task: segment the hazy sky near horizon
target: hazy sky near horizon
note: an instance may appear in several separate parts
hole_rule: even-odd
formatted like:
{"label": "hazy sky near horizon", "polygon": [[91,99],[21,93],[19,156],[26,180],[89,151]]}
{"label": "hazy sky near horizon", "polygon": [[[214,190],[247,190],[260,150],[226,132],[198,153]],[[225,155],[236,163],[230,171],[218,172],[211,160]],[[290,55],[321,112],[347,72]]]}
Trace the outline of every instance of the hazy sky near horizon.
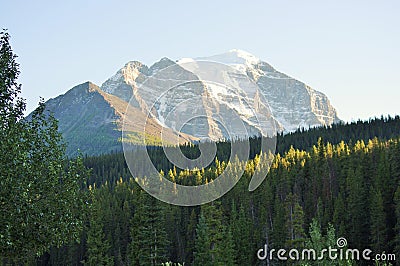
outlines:
{"label": "hazy sky near horizon", "polygon": [[27,99],[27,111],[32,111],[36,106],[40,96],[46,99],[52,98],[85,81],[91,81],[100,85],[128,61],[137,60],[150,65],[165,56],[172,59],[205,56],[221,53],[234,48],[248,51],[277,69],[305,83],[327,95],[343,120],[348,121],[390,114],[400,114],[400,87],[399,83],[400,57],[400,1],[208,1],[89,1],[83,0],[61,1],[10,1],[0,0],[0,27],[7,28],[11,36],[11,42],[21,67],[20,81],[23,85],[23,97]]}

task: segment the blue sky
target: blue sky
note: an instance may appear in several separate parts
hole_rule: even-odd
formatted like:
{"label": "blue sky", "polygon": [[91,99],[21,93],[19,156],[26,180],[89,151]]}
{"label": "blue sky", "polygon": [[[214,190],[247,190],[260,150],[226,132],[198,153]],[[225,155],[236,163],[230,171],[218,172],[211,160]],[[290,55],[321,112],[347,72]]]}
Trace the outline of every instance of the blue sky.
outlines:
{"label": "blue sky", "polygon": [[27,100],[29,112],[33,109],[41,96],[47,99],[63,93],[75,85],[89,80],[99,85],[112,75],[128,61],[137,60],[150,64],[165,56],[174,59],[212,55],[224,52],[234,48],[245,50],[268,62],[280,71],[304,82],[314,88],[325,93],[337,109],[341,118],[347,121],[389,114],[400,114],[400,87],[399,83],[400,57],[400,1],[207,1],[77,1],[8,1],[0,0],[0,27],[9,29],[13,49],[18,55],[22,73],[19,81],[23,84],[23,95]]}

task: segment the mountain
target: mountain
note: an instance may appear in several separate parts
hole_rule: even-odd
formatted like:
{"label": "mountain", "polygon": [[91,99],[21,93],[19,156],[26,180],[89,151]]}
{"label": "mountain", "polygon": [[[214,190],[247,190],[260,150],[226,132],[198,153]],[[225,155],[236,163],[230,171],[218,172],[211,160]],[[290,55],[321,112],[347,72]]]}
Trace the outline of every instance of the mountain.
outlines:
{"label": "mountain", "polygon": [[164,58],[149,67],[137,61],[130,61],[99,87],[89,82],[76,86],[64,94],[47,101],[47,109],[53,112],[59,123],[59,128],[68,144],[67,154],[74,155],[78,148],[84,153],[94,155],[121,149],[121,141],[144,144],[143,139],[149,144],[156,145],[162,142],[172,144],[197,141],[201,139],[219,140],[260,134],[267,135],[274,134],[278,131],[291,132],[300,127],[312,127],[331,124],[340,121],[326,96],[301,82],[277,71],[267,63],[246,52],[239,50],[232,50],[219,55],[192,59],[186,58],[176,61]]}
{"label": "mountain", "polygon": [[287,132],[294,131],[299,128],[303,127],[307,128],[323,125],[329,125],[340,121],[335,110],[326,95],[287,75],[277,71],[269,64],[244,51],[234,49],[226,53],[209,57],[203,57],[197,59],[220,62],[231,66],[246,73],[258,86],[261,92],[266,99],[274,116],[280,125],[280,128]]}
{"label": "mountain", "polygon": [[[87,82],[74,87],[64,94],[57,97],[46,102],[46,109],[52,112],[59,123],[59,130],[62,134],[67,144],[67,154],[73,156],[77,154],[78,150],[84,154],[93,155],[108,153],[121,150],[121,137],[122,119],[126,111],[126,102],[119,98],[103,91],[96,85],[90,82]],[[134,118],[127,123],[127,127],[132,133],[133,142],[136,136],[140,140],[140,135],[144,126],[145,116],[142,112],[134,108],[130,108],[128,116]],[[172,143],[178,137],[180,143],[183,143],[196,140],[196,138],[180,133],[174,132],[169,129],[164,129],[164,134],[164,138]],[[156,144],[159,142],[158,135],[163,129],[156,121],[150,118],[147,122],[147,132],[154,137],[149,144]]]}

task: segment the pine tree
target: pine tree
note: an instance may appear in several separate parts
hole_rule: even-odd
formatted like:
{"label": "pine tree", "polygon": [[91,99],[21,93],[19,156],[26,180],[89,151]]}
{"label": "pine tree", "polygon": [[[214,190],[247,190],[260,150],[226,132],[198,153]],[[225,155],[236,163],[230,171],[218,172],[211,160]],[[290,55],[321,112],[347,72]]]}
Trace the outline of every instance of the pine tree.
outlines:
{"label": "pine tree", "polygon": [[231,223],[230,227],[232,231],[234,246],[236,253],[235,252],[236,261],[235,259],[237,265],[243,265],[250,264],[252,260],[254,249],[252,245],[251,232],[251,223],[246,214],[243,205],[241,205],[238,214],[234,203],[231,210],[232,214]]}
{"label": "pine tree", "polygon": [[167,252],[167,246],[169,245],[165,229],[165,216],[164,209],[160,201],[142,191],[138,205],[133,218],[133,226],[137,227],[131,229],[131,237],[132,241],[130,245],[130,253],[129,258],[134,266],[135,262],[141,265],[159,265],[164,262],[168,261]]}
{"label": "pine tree", "polygon": [[[220,260],[218,264],[219,265],[232,265],[232,266],[236,265],[240,265],[242,264],[237,264],[235,260],[235,253],[240,252],[242,252],[236,249],[235,250],[235,245],[234,245],[232,233],[229,227],[225,227],[223,233],[224,238],[223,236],[224,242],[223,240],[221,244],[220,255]],[[250,263],[250,261],[247,261],[246,264]]]}
{"label": "pine tree", "polygon": [[338,236],[345,236],[347,228],[346,227],[346,215],[347,211],[345,205],[344,199],[343,198],[342,193],[339,193],[336,200],[335,201],[334,206],[333,223],[336,227],[336,230],[338,234]]}
{"label": "pine tree", "polygon": [[91,266],[104,265],[114,265],[113,258],[109,255],[111,246],[105,237],[103,229],[103,220],[101,214],[101,206],[95,198],[93,207],[92,205],[92,210],[90,214],[90,225],[87,238],[87,258],[83,264]]}
{"label": "pine tree", "polygon": [[368,242],[368,223],[369,219],[368,206],[368,201],[366,195],[366,185],[363,179],[362,169],[362,165],[352,165],[353,169],[349,171],[347,178],[347,183],[348,203],[347,208],[348,212],[349,230],[347,233],[349,234],[349,242],[353,244],[358,249],[365,248]]}
{"label": "pine tree", "polygon": [[[203,217],[201,222],[206,224],[206,225],[199,223],[197,230],[196,246],[195,261],[196,265],[201,265],[199,261],[199,255],[200,253],[200,261],[204,262],[206,260],[213,265],[224,265],[225,260],[230,259],[224,257],[225,255],[223,249],[224,233],[226,229],[225,225],[222,224],[223,218],[222,212],[220,208],[220,201],[214,201],[213,203],[207,204],[201,206],[201,216]],[[208,249],[206,252],[205,249],[208,245]],[[199,236],[199,231],[201,233]]]}
{"label": "pine tree", "polygon": [[210,235],[206,220],[203,213],[201,213],[199,219],[196,230],[195,252],[194,255],[194,265],[205,266],[213,265],[211,260],[210,251],[210,247],[211,243],[209,233]]}
{"label": "pine tree", "polygon": [[274,209],[274,213],[272,227],[272,245],[274,248],[278,248],[285,247],[285,243],[287,238],[287,230],[285,220],[286,216],[285,209],[283,205],[279,200],[277,197],[275,200]]}
{"label": "pine tree", "polygon": [[398,186],[396,192],[394,196],[395,212],[396,219],[397,221],[395,226],[394,247],[394,252],[395,250],[396,254],[400,254],[400,186]]}
{"label": "pine tree", "polygon": [[194,209],[192,209],[190,213],[189,222],[187,227],[186,236],[186,252],[187,256],[185,261],[189,262],[189,263],[193,262],[194,256],[195,247],[196,231],[197,219],[196,214]]}
{"label": "pine tree", "polygon": [[382,195],[379,190],[373,189],[375,190],[371,190],[371,205],[370,209],[371,221],[371,239],[372,249],[376,252],[380,252],[385,251],[387,241],[386,236],[386,222]]}
{"label": "pine tree", "polygon": [[286,227],[288,230],[289,241],[288,242],[288,246],[294,248],[294,247],[298,248],[302,247],[305,239],[304,224],[304,213],[302,208],[299,204],[297,195],[294,195],[290,193],[287,197],[286,202]]}

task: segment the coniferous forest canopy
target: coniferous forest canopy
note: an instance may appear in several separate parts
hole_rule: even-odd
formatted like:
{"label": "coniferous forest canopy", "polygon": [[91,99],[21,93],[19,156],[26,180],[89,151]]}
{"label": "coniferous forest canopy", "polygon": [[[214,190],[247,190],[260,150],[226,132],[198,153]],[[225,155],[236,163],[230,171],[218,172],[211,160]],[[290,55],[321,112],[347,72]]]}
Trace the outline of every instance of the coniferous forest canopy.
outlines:
{"label": "coniferous forest canopy", "polygon": [[[168,261],[173,265],[368,265],[371,263],[351,260],[293,261],[280,261],[276,258],[259,260],[256,252],[265,246],[269,249],[313,248],[318,251],[334,245],[339,237],[345,237],[350,248],[369,249],[376,253],[396,254],[396,260],[400,252],[400,117],[387,117],[298,131],[287,135],[278,134],[276,155],[266,179],[254,192],[248,192],[248,183],[258,164],[264,164],[266,159],[258,154],[261,138],[250,138],[251,148],[249,161],[231,161],[235,169],[244,169],[244,174],[234,188],[221,198],[211,203],[194,207],[179,207],[164,203],[150,196],[138,186],[128,169],[123,154],[118,153],[67,160],[55,119],[45,113],[42,104],[31,122],[22,119],[23,101],[15,103],[20,87],[15,81],[19,73],[15,58],[8,43],[8,35],[3,33],[1,49],[1,154],[1,227],[0,236],[2,265],[167,265]],[[161,174],[177,184],[196,185],[210,182],[226,169],[231,147],[230,142],[218,142],[217,159],[206,169],[189,170],[177,168],[170,164],[160,148],[148,147],[149,155]],[[190,158],[195,158],[200,154],[196,145],[183,145],[180,149]],[[379,265],[396,265],[395,261],[375,262]]]}
{"label": "coniferous forest canopy", "polygon": [[[154,199],[143,192],[130,175],[125,163],[123,153],[84,158],[84,164],[92,170],[89,181],[94,203],[91,213],[97,218],[95,224],[90,218],[80,244],[53,249],[39,260],[43,265],[49,263],[56,264],[74,257],[74,263],[90,258],[91,249],[98,250],[95,257],[112,260],[114,264],[147,265],[162,261],[170,261],[198,265],[255,265],[268,262],[257,260],[256,251],[266,244],[271,248],[292,247],[325,246],[328,241],[335,241],[340,237],[346,237],[349,246],[361,249],[370,248],[377,252],[381,251],[398,254],[400,246],[399,238],[400,214],[400,191],[398,184],[400,173],[400,161],[399,138],[392,137],[392,129],[399,126],[400,119],[387,118],[382,120],[378,119],[360,124],[369,128],[372,135],[366,136],[369,140],[332,143],[326,141],[334,129],[313,129],[313,133],[321,136],[317,142],[304,150],[290,148],[277,154],[271,169],[262,185],[253,192],[247,191],[249,180],[260,157],[256,156],[246,163],[238,163],[237,167],[245,167],[245,173],[236,186],[219,200],[199,207],[179,207],[166,204]],[[191,171],[173,168],[168,171],[168,160],[158,159],[161,170],[165,176],[182,184],[193,185],[210,181],[224,169],[224,160],[217,160],[210,169]],[[341,125],[339,132],[349,133],[359,129],[353,125]],[[185,155],[198,152],[196,148],[183,147]],[[294,134],[304,139],[309,138],[308,131]],[[158,259],[152,258],[152,248],[159,250]],[[293,139],[294,135],[282,136],[279,143],[286,143],[285,138]],[[220,149],[230,149],[228,143],[219,143]],[[152,152],[154,158],[162,158],[162,153]],[[380,130],[381,140],[373,136]],[[257,139],[253,139],[253,146],[257,146]],[[161,238],[152,238],[154,232]],[[97,239],[99,246],[92,242]]]}

